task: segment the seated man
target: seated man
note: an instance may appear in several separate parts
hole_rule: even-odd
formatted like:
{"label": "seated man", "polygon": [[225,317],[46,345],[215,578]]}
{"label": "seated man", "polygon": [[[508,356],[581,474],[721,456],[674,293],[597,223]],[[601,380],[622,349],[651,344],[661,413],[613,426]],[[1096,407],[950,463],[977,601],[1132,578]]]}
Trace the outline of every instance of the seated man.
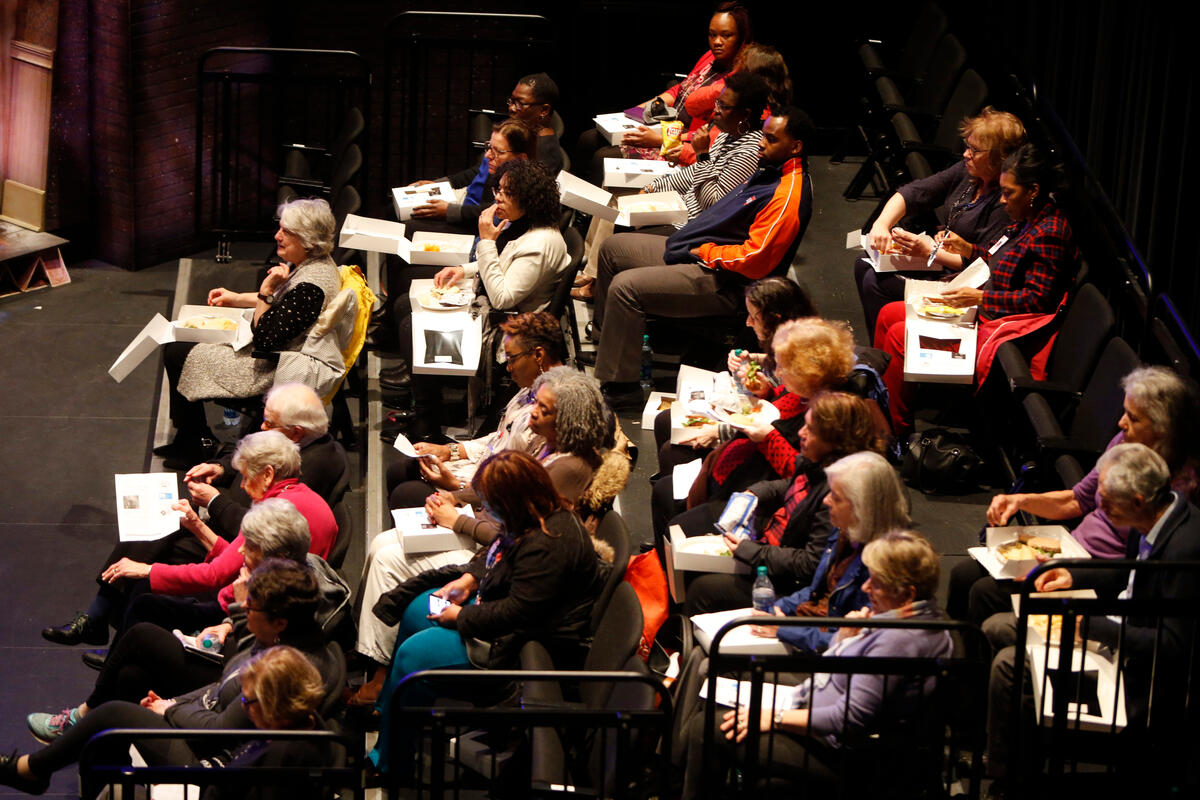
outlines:
{"label": "seated man", "polygon": [[[616,408],[640,405],[642,399],[636,383],[640,366],[640,350],[647,313],[676,319],[735,313],[742,305],[745,286],[751,281],[788,270],[812,209],[811,182],[804,179],[803,136],[810,120],[801,110],[786,106],[765,122],[760,147],[760,167],[745,183],[741,184],[665,240],[659,236],[631,234],[620,237],[624,255],[601,261],[593,329],[600,329],[595,377],[603,383],[606,398]],[[620,264],[648,265],[615,271]]]}
{"label": "seated man", "polygon": [[[332,507],[339,501],[347,485],[349,466],[345,450],[328,432],[329,419],[320,399],[311,388],[301,383],[276,385],[266,395],[262,429],[279,431],[300,447],[301,471],[300,482],[304,483]],[[231,443],[224,446],[215,459],[192,467],[184,476],[194,504],[208,508],[210,526],[220,537],[230,540],[238,534],[241,518],[250,507],[250,499],[239,485],[235,484],[236,471],[231,467],[235,445]]]}
{"label": "seated man", "polygon": [[[1170,487],[1170,473],[1162,457],[1143,444],[1120,444],[1107,451],[1098,462],[1100,502],[1112,522],[1142,535],[1137,560],[1200,561],[1200,511]],[[1179,618],[1128,618],[1090,617],[1082,631],[1089,639],[1121,650],[1119,656],[1124,663],[1125,701],[1130,728],[1144,727],[1153,716],[1154,729],[1170,737],[1170,730],[1180,731],[1178,712],[1186,707],[1188,655],[1196,645],[1192,621]],[[1035,583],[1037,591],[1053,591],[1072,588],[1094,588],[1101,597],[1195,603],[1200,591],[1185,572],[1134,571],[1132,578],[1125,570],[1081,570],[1077,576],[1062,567],[1040,574]],[[1015,653],[1015,629],[1013,614],[996,614],[984,624],[984,632],[1000,650],[993,661],[990,675],[987,762],[989,774],[1002,779],[1008,770]],[[1029,670],[1025,670],[1026,702],[1029,702]],[[1034,717],[1031,708],[1027,716],[1031,725]],[[1153,699],[1153,715],[1148,714]]]}

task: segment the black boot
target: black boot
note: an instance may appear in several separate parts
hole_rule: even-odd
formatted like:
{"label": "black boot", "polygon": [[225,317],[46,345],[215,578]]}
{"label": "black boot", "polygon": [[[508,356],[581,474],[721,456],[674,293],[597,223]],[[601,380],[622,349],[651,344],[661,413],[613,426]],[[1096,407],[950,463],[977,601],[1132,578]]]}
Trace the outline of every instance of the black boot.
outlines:
{"label": "black boot", "polygon": [[64,625],[55,627],[49,627],[42,630],[42,635],[46,640],[63,645],[75,645],[81,643],[96,645],[104,645],[108,643],[108,633],[107,624],[101,620],[93,620],[85,613],[78,613],[74,620]]}

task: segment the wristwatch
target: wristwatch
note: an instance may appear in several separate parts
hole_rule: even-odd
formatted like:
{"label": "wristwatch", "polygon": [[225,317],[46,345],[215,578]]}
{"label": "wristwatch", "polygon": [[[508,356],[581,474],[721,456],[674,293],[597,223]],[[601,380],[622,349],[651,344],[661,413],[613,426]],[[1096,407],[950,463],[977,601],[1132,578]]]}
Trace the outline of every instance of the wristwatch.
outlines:
{"label": "wristwatch", "polygon": [[449,445],[449,452],[450,460],[458,460],[460,457],[460,447],[458,443],[454,442]]}
{"label": "wristwatch", "polygon": [[268,306],[272,305],[275,300],[275,295],[273,294],[267,295],[259,292],[256,297]]}
{"label": "wristwatch", "polygon": [[784,710],[776,710],[773,715],[773,727],[779,727],[782,723],[784,714]]}

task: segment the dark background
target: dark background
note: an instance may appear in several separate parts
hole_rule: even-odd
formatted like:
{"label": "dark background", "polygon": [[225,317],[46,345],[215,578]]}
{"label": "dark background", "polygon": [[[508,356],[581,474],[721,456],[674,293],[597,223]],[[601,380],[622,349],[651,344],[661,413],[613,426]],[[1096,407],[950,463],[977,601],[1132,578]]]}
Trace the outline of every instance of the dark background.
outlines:
{"label": "dark background", "polygon": [[[236,0],[92,0],[60,4],[47,226],[73,239],[71,258],[95,257],[130,269],[156,264],[212,243],[195,234],[193,197],[196,64],[206,48],[228,45],[351,49],[365,56],[374,72],[365,213],[385,214],[386,182],[380,170],[386,21],[408,9],[539,13],[550,19],[554,32],[550,45],[487,64],[447,64],[441,93],[500,104],[510,87],[493,88],[490,79],[506,84],[515,68],[531,63],[551,73],[562,88],[568,147],[596,112],[622,109],[660,90],[666,73],[687,72],[704,50],[709,3],[656,2],[566,3],[443,2],[435,5],[370,0],[263,2]],[[1157,291],[1168,291],[1195,331],[1199,283],[1189,188],[1196,184],[1195,62],[1188,28],[1152,4],[1109,1],[1051,3],[1014,0],[1006,3],[943,4],[953,31],[965,42],[971,64],[995,87],[1015,79],[1047,103],[1094,179],[1094,189],[1109,199],[1135,253],[1143,259]],[[863,37],[903,40],[917,5],[889,3],[749,3],[757,25],[757,38],[783,51],[797,86],[797,100],[824,130],[813,150],[834,148],[838,130],[851,123],[860,89],[855,46]],[[419,155],[424,175],[440,174],[470,157],[459,119],[433,116],[423,122],[446,146]]]}

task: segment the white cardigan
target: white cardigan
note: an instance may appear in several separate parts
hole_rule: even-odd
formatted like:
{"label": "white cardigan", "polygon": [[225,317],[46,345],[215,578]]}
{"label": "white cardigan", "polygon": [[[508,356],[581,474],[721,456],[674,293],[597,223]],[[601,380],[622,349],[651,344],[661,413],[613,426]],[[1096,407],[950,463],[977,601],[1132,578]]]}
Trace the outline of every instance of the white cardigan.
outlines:
{"label": "white cardigan", "polygon": [[508,243],[502,253],[498,252],[495,240],[480,239],[476,248],[477,261],[464,265],[466,276],[480,277],[492,307],[499,310],[524,312],[542,310],[547,308],[554,294],[559,277],[569,264],[570,260],[565,242],[559,230],[554,227],[541,227],[532,229]]}

